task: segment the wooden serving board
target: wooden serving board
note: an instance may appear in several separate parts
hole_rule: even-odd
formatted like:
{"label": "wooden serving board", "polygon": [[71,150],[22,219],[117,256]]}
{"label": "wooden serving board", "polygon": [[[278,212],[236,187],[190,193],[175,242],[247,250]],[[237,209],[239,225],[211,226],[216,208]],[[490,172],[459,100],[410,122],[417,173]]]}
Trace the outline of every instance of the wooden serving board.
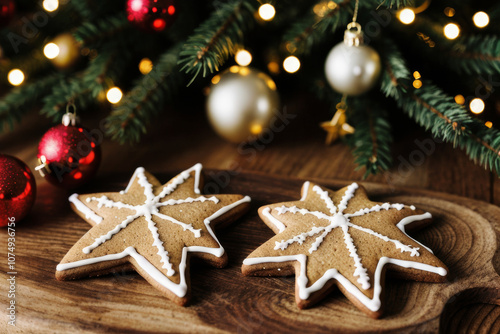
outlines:
{"label": "wooden serving board", "polygon": [[[71,211],[67,199],[69,194],[44,183],[39,188],[36,205],[28,217],[16,226],[16,298],[17,312],[16,327],[7,326],[7,333],[86,333],[105,332],[128,333],[140,331],[149,333],[178,332],[199,332],[212,333],[235,332],[366,332],[437,332],[444,327],[451,309],[462,303],[488,303],[500,305],[500,247],[500,209],[490,204],[445,194],[426,191],[396,188],[385,185],[364,183],[372,200],[412,204],[433,214],[435,220],[433,225],[411,236],[433,249],[435,253],[450,269],[450,280],[446,283],[439,284],[404,281],[388,278],[386,286],[386,309],[384,317],[378,320],[371,319],[356,308],[338,291],[333,292],[315,307],[300,311],[294,302],[295,277],[243,277],[240,270],[243,258],[275,234],[257,217],[257,208],[265,204],[299,199],[303,180],[299,180],[252,173],[242,173],[230,176],[230,184],[222,189],[221,193],[240,193],[252,196],[252,207],[249,213],[231,226],[216,233],[229,256],[229,265],[223,269],[192,266],[191,275],[193,298],[188,307],[179,307],[161,296],[137,273],[121,273],[103,277],[63,282],[54,279],[55,267],[72,245],[91,227]],[[115,177],[101,177],[80,192],[118,191],[124,188],[130,175]],[[345,181],[311,180],[336,190],[350,183]],[[0,234],[1,253],[6,253],[7,229],[1,229]],[[1,285],[3,291],[7,291],[5,256],[2,262]],[[227,172],[210,171],[219,180],[226,181]],[[163,183],[175,174],[163,175],[156,175]],[[7,305],[7,294],[0,294],[1,305]]]}

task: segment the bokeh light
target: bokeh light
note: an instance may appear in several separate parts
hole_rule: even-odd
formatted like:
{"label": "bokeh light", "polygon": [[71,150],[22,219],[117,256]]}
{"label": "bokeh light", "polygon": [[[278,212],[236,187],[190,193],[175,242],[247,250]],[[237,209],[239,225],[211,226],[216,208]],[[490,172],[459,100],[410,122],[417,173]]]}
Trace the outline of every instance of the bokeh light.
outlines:
{"label": "bokeh light", "polygon": [[123,95],[122,91],[117,87],[111,87],[107,92],[106,97],[109,102],[113,104],[119,103],[123,96]]}
{"label": "bokeh light", "polygon": [[475,114],[479,114],[483,112],[485,108],[485,104],[482,99],[478,98],[474,98],[470,103],[469,105],[471,112]]}
{"label": "bokeh light", "polygon": [[460,33],[460,29],[458,25],[454,23],[448,23],[444,28],[444,33],[445,37],[451,40],[452,40],[458,37]]}
{"label": "bokeh light", "polygon": [[286,58],[283,63],[283,67],[287,73],[294,73],[298,71],[300,67],[300,62],[298,58],[294,56],[290,56]]}
{"label": "bokeh light", "polygon": [[44,0],[42,4],[43,8],[48,12],[52,12],[58,9],[59,5],[59,1],[57,0]]}
{"label": "bokeh light", "polygon": [[270,4],[264,4],[260,6],[258,10],[258,13],[261,19],[265,21],[271,21],[274,17],[276,13],[274,6],[273,6]]}
{"label": "bokeh light", "polygon": [[14,86],[18,86],[22,84],[24,82],[25,76],[23,72],[19,69],[13,69],[10,71],[9,72],[7,77],[10,84]]}
{"label": "bokeh light", "polygon": [[480,12],[475,13],[473,17],[473,21],[477,28],[482,28],[486,27],[489,23],[489,18],[488,14],[482,11],[478,11]]}
{"label": "bokeh light", "polygon": [[153,68],[153,62],[148,58],[143,58],[140,62],[138,68],[139,66],[139,71],[144,75],[148,74]]}
{"label": "bokeh light", "polygon": [[415,19],[415,14],[413,10],[409,8],[404,8],[406,9],[401,10],[398,15],[399,20],[404,24],[411,24]]}
{"label": "bokeh light", "polygon": [[252,56],[250,52],[246,50],[242,49],[242,50],[237,51],[235,55],[235,60],[238,65],[243,66],[247,66],[250,64],[252,60]]}
{"label": "bokeh light", "polygon": [[43,50],[44,55],[49,59],[53,59],[56,58],[59,54],[60,53],[60,49],[58,45],[54,43],[50,43],[46,44]]}

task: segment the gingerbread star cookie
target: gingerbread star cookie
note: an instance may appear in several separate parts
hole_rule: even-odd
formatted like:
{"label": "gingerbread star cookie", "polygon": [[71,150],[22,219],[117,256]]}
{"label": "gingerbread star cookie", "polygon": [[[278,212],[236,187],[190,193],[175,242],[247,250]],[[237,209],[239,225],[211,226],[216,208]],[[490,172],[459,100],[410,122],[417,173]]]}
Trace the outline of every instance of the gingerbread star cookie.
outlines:
{"label": "gingerbread star cookie", "polygon": [[216,267],[223,267],[227,262],[227,256],[212,229],[216,225],[225,225],[235,220],[245,213],[249,207],[250,197],[238,195],[200,195],[202,164],[198,164],[182,172],[164,185],[142,168],[137,168],[125,191],[83,195],[73,194],[69,199],[73,210],[93,226],[70,250],[57,267],[56,277],[59,281],[109,273],[130,265],[152,285],[162,292],[166,297],[181,305],[185,305],[189,298],[189,258],[193,256],[198,257]]}
{"label": "gingerbread star cookie", "polygon": [[299,308],[305,308],[319,301],[336,285],[351,302],[370,316],[376,318],[382,315],[384,281],[386,269],[390,269],[400,277],[419,281],[442,282],[446,279],[447,268],[429,249],[407,235],[404,229],[422,227],[431,221],[431,214],[403,204],[375,203],[369,200],[364,188],[354,183],[335,192],[306,181],[302,188],[302,196],[300,200],[269,205],[259,208],[259,214],[262,219],[277,235],[266,242],[249,255],[243,262],[242,271],[244,275],[265,276],[273,276],[296,275],[296,301]]}

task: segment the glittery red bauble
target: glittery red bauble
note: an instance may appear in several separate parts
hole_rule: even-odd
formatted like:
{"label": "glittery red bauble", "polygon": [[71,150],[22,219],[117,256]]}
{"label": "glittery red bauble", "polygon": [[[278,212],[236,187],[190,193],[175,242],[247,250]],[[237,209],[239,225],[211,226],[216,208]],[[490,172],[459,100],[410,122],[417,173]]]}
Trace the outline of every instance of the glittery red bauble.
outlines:
{"label": "glittery red bauble", "polygon": [[0,27],[5,27],[11,20],[14,17],[15,13],[15,1],[13,0],[0,0]]}
{"label": "glittery red bauble", "polygon": [[44,177],[48,181],[53,184],[67,189],[77,187],[89,181],[96,173],[100,163],[101,157],[101,152],[100,147],[89,131],[79,126],[65,125],[61,124],[51,128],[45,133],[40,142],[38,148],[38,158],[41,164],[37,169]]}
{"label": "glittery red bauble", "polygon": [[128,0],[126,8],[128,21],[143,30],[151,32],[157,32],[162,31],[173,23],[177,7],[175,4],[174,0]]}
{"label": "glittery red bauble", "polygon": [[18,159],[8,155],[0,154],[0,226],[7,226],[9,222],[17,222],[26,216],[26,215],[33,205],[36,195],[36,185],[34,177],[30,170],[25,163]]}

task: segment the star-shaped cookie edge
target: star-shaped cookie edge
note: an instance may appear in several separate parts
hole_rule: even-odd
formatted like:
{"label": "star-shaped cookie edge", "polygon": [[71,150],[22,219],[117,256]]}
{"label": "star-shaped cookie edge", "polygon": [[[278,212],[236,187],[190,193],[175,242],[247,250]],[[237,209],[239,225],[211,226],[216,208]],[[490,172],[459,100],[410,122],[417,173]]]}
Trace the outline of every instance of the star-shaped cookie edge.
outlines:
{"label": "star-shaped cookie edge", "polygon": [[[213,196],[232,196],[241,198],[220,208],[214,213],[203,220],[206,230],[217,244],[217,248],[198,246],[184,246],[182,250],[182,257],[178,268],[181,281],[177,284],[173,282],[163,273],[142,255],[138,253],[134,247],[130,246],[121,252],[68,263],[66,259],[80,241],[97,225],[101,222],[103,218],[78,199],[78,194],[73,194],[69,199],[75,211],[93,226],[68,252],[56,269],[56,278],[60,280],[71,279],[77,277],[67,277],[67,271],[72,269],[105,261],[116,260],[116,266],[111,267],[107,270],[96,272],[90,272],[86,275],[78,275],[78,277],[100,275],[114,272],[118,268],[132,267],[152,285],[159,289],[166,297],[181,305],[186,304],[189,299],[190,286],[189,277],[188,259],[190,253],[195,253],[201,257],[206,253],[222,259],[219,267],[224,266],[227,261],[227,255],[212,229],[212,222],[237,207],[239,212],[235,216],[230,218],[230,222],[234,221],[246,212],[249,207],[250,197],[239,195],[209,195]],[[194,173],[193,191],[200,195],[202,164],[197,164],[182,172],[164,184],[160,184],[152,174],[146,173],[164,189],[175,180],[183,175]],[[137,179],[139,173],[146,171],[140,166],[134,173],[125,189],[119,194],[126,194]],[[154,189],[153,182],[148,180]],[[133,258],[136,264],[128,259]],[[224,220],[223,225],[229,222]],[[95,194],[86,194],[90,196]]]}
{"label": "star-shaped cookie edge", "polygon": [[[286,221],[281,221],[271,214],[271,210],[287,204],[294,204],[307,201],[309,191],[316,185],[310,182],[305,182],[301,190],[302,198],[298,201],[284,202],[266,205],[259,208],[259,216],[277,235],[267,241],[251,253],[243,262],[242,271],[243,275],[266,276],[285,276],[295,274],[296,278],[295,290],[296,302],[299,308],[306,308],[324,298],[335,284],[356,306],[370,316],[376,318],[380,317],[382,313],[383,286],[386,267],[388,263],[405,268],[417,268],[423,270],[428,269],[434,271],[435,276],[440,276],[435,282],[441,282],[446,280],[448,269],[438,258],[433,256],[442,266],[436,267],[416,262],[385,257],[379,258],[375,274],[375,291],[374,296],[371,300],[361,292],[359,288],[337,271],[334,276],[326,267],[321,278],[308,287],[308,278],[306,274],[307,266],[307,254],[302,254],[253,257],[254,254],[261,250],[281,233],[287,229],[288,225]],[[432,254],[429,248],[409,236],[406,232],[406,228],[412,224],[418,225],[428,221],[432,217],[430,213],[406,216],[395,225],[408,238]],[[323,190],[335,194],[346,191],[348,187],[343,188],[335,192],[323,187],[319,186]],[[383,204],[377,202],[373,202],[365,196],[368,201],[373,204]],[[278,266],[272,265],[277,263],[283,264]],[[367,192],[362,187],[364,195]],[[280,270],[278,274],[276,270]]]}

